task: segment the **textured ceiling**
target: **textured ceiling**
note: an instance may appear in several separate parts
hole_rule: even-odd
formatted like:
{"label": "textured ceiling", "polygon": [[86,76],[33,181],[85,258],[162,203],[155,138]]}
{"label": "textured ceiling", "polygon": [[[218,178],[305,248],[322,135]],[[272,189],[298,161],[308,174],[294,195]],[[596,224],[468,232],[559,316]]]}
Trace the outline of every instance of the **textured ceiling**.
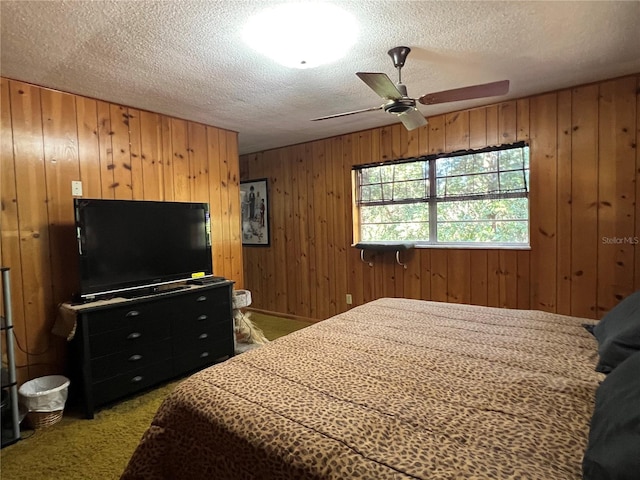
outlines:
{"label": "textured ceiling", "polygon": [[411,97],[452,88],[507,79],[511,80],[511,92],[505,97],[418,107],[427,116],[640,72],[640,1],[509,2],[349,1],[333,1],[354,15],[360,23],[359,39],[349,55],[331,65],[308,70],[286,69],[245,47],[239,35],[244,21],[262,8],[282,2],[268,1],[15,1],[1,0],[1,74],[5,77],[239,131],[240,153],[247,153],[394,123],[397,118],[380,110],[313,123],[311,118],[381,105],[381,99],[354,75],[356,71],[385,72],[394,82],[398,77],[386,50],[402,44],[412,49],[401,75]]}

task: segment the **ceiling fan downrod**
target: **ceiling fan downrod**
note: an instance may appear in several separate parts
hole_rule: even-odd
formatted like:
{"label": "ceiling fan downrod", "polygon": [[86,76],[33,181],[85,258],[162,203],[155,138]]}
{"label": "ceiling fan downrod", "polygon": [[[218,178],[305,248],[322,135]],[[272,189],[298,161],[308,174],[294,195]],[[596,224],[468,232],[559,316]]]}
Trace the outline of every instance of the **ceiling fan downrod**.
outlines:
{"label": "ceiling fan downrod", "polygon": [[[401,70],[405,63],[407,57],[411,50],[409,47],[403,46],[399,46],[393,48],[388,51],[389,56],[392,58],[394,65],[398,72],[398,84],[402,84],[401,74]],[[406,96],[406,90],[402,93]]]}

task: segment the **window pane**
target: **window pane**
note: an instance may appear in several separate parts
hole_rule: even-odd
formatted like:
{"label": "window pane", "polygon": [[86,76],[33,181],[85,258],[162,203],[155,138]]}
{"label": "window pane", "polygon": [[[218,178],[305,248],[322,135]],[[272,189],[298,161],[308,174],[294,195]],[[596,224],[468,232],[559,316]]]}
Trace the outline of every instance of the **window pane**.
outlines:
{"label": "window pane", "polygon": [[428,183],[423,180],[409,180],[411,181],[395,182],[393,200],[417,199],[426,199],[428,195]]}
{"label": "window pane", "polygon": [[486,199],[474,200],[442,202],[438,203],[438,221],[484,220],[520,220],[528,218],[528,198],[521,198],[484,200]]}
{"label": "window pane", "polygon": [[446,243],[462,242],[479,243],[528,243],[528,223],[525,219],[520,221],[495,221],[491,222],[487,221],[473,222],[438,222],[438,241]]}
{"label": "window pane", "polygon": [[521,169],[520,171],[516,171],[504,172],[500,173],[500,190],[504,192],[505,191],[525,191],[525,178],[524,173]]}
{"label": "window pane", "polygon": [[528,242],[528,198],[523,198],[509,199],[479,200],[440,202],[437,207],[438,225],[438,242],[493,242],[524,243]]}
{"label": "window pane", "polygon": [[378,206],[361,206],[361,241],[416,241],[420,240],[427,241],[429,237],[429,228],[428,221],[429,217],[427,204],[419,203],[415,204],[388,205]]}
{"label": "window pane", "polygon": [[361,179],[361,184],[366,185],[380,182],[380,171],[379,167],[370,168],[364,169],[360,171]]}
{"label": "window pane", "polygon": [[429,229],[428,222],[422,223],[413,222],[409,223],[375,224],[363,224],[361,227],[361,241],[367,242],[370,241],[428,241],[429,237]]}
{"label": "window pane", "polygon": [[367,206],[361,207],[361,224],[370,223],[411,222],[423,222],[428,221],[429,217],[427,204],[423,203],[417,204],[398,204]]}

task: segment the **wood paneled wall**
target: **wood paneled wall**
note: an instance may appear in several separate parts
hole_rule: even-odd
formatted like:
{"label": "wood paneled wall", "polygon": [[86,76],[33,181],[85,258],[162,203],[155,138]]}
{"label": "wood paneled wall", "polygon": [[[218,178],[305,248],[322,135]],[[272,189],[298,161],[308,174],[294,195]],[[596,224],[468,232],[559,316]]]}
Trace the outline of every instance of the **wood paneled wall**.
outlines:
{"label": "wood paneled wall", "polygon": [[[640,157],[637,146],[640,135],[640,74],[618,79],[429,118],[429,125],[409,133],[399,124],[240,157],[241,179],[269,178],[271,247],[244,247],[245,286],[252,291],[253,307],[321,320],[348,308],[344,295],[351,293],[354,306],[385,295],[523,309],[536,309],[598,319],[623,297],[640,287],[640,248],[635,243],[640,235],[640,210],[635,207],[640,198]],[[531,250],[489,249],[418,249],[400,254],[408,269],[396,264],[394,253],[369,255],[374,267],[360,261],[360,251],[352,247],[351,170],[354,165],[434,153],[511,143],[522,140],[530,143],[531,165],[530,222]]]}
{"label": "wood paneled wall", "polygon": [[237,133],[192,122],[83,97],[50,90],[2,78],[1,83],[1,166],[0,170],[1,228],[0,255],[2,265],[11,268],[13,314],[18,346],[16,350],[19,377],[22,381],[41,375],[61,372],[65,358],[65,341],[50,334],[59,303],[69,300],[79,284],[71,184],[72,180],[82,180],[83,197],[94,198],[199,201],[210,202],[214,272],[236,281],[236,288],[243,288],[242,250],[240,237],[239,172]]}

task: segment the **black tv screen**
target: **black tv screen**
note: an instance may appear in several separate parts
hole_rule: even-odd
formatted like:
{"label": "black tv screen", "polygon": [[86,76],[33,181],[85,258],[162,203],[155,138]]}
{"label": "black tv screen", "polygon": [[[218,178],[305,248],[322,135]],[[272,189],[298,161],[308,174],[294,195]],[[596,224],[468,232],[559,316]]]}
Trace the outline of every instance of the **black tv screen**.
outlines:
{"label": "black tv screen", "polygon": [[207,203],[92,199],[75,198],[74,203],[76,229],[80,262],[80,297],[84,298],[157,286],[212,275],[213,271],[211,250],[209,208]]}

